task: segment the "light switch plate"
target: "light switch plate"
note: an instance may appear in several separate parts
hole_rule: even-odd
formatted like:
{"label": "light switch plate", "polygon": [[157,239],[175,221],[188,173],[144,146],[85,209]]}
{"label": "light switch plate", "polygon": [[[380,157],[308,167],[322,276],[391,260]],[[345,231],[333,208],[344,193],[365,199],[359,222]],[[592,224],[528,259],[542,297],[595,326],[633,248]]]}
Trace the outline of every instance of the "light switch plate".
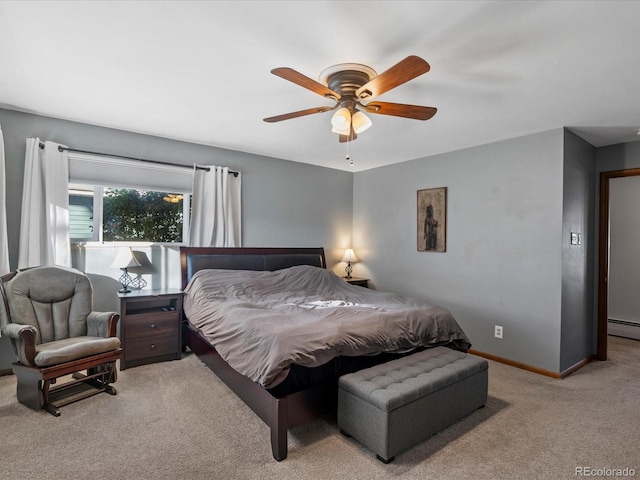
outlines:
{"label": "light switch plate", "polygon": [[571,235],[571,245],[581,245],[581,233],[572,232]]}

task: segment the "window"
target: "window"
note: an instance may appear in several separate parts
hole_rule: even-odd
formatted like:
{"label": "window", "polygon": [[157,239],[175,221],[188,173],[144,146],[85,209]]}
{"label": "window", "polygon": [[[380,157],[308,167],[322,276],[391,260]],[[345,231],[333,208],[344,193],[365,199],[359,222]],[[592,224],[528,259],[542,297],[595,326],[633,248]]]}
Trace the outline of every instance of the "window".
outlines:
{"label": "window", "polygon": [[69,208],[70,236],[72,242],[87,242],[91,241],[106,242],[154,242],[185,243],[188,236],[188,228],[190,197],[188,193],[163,192],[149,189],[109,187],[75,184],[69,184]]}
{"label": "window", "polygon": [[193,169],[189,167],[155,164],[89,153],[69,152],[69,200],[70,232],[71,242],[157,242],[188,243],[190,201],[193,178]]}
{"label": "window", "polygon": [[94,192],[92,187],[88,187],[76,185],[75,186],[69,185],[69,222],[70,238],[72,242],[85,242],[98,240],[98,230],[94,223]]}

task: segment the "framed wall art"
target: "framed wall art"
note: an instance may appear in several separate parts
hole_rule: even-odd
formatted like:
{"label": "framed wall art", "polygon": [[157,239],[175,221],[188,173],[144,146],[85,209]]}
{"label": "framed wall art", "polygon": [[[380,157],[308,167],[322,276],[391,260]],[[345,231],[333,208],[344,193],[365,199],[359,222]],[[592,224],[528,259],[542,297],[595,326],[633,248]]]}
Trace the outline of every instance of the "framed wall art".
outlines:
{"label": "framed wall art", "polygon": [[446,252],[446,204],[447,188],[445,187],[418,190],[417,195],[417,250],[427,252]]}

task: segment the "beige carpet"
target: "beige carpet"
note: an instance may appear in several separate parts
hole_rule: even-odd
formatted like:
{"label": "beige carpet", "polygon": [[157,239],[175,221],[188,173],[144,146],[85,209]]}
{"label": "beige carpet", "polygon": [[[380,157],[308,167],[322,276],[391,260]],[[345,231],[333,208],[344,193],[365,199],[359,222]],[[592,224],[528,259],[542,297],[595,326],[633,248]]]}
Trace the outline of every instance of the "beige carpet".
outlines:
{"label": "beige carpet", "polygon": [[29,479],[338,479],[342,480],[411,479],[466,480],[575,479],[577,467],[591,468],[591,479],[596,469],[632,468],[640,478],[640,341],[610,337],[608,362],[593,362],[564,380],[552,379],[490,361],[488,405],[403,454],[388,466],[377,461],[371,452],[339,434],[334,419],[327,417],[289,432],[289,459],[276,463],[271,456],[268,428],[193,355],[174,361],[133,368],[119,373],[117,397],[102,394],[62,408],[59,419],[43,412],[34,412],[16,402],[14,377],[0,377],[0,478],[8,480]]}

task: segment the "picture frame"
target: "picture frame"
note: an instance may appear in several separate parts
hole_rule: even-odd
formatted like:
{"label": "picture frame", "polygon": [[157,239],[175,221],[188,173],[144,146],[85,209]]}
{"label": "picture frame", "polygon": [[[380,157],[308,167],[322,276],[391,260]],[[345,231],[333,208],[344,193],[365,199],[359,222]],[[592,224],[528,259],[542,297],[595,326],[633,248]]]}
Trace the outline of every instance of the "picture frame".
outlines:
{"label": "picture frame", "polygon": [[446,252],[446,237],[447,187],[441,187],[437,188],[423,189],[417,191],[417,250],[420,252]]}

